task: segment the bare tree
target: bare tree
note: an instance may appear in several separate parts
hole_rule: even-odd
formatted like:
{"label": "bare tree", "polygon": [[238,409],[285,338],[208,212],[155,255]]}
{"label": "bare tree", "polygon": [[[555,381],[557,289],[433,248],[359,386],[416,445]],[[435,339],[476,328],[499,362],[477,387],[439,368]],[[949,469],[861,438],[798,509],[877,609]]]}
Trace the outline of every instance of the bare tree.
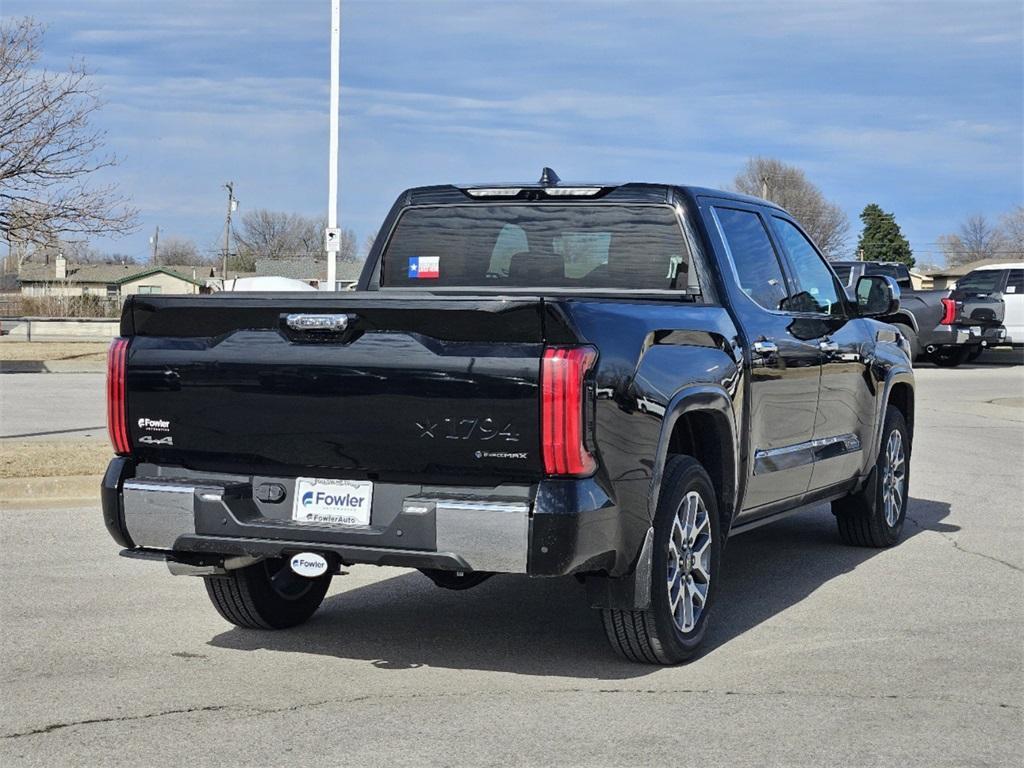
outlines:
{"label": "bare tree", "polygon": [[372,234],[367,235],[364,241],[362,258],[363,260],[367,259],[374,245],[376,239],[375,234],[371,233]]}
{"label": "bare tree", "polygon": [[956,266],[978,260],[996,258],[1003,249],[1003,236],[998,227],[993,226],[983,214],[975,214],[968,217],[961,225],[957,233],[940,236],[938,241],[949,266]]}
{"label": "bare tree", "polygon": [[244,255],[254,261],[258,258],[282,258],[323,255],[325,220],[306,217],[299,214],[256,209],[245,213],[239,220],[239,225],[234,231],[240,256]]}
{"label": "bare tree", "polygon": [[210,260],[201,256],[196,245],[192,240],[174,236],[164,237],[159,242],[157,258],[159,264],[166,265],[196,266],[209,264]]}
{"label": "bare tree", "polygon": [[340,234],[340,244],[338,256],[339,260],[353,262],[358,259],[358,246],[355,232],[349,228],[342,228]]}
{"label": "bare tree", "polygon": [[77,264],[136,264],[134,257],[124,254],[102,252],[90,246],[83,241],[62,242],[57,248],[49,250],[62,253],[69,262]]}
{"label": "bare tree", "polygon": [[44,28],[32,18],[7,18],[0,21],[0,232],[9,242],[20,263],[30,252],[24,244],[48,244],[66,235],[127,234],[136,228],[136,212],[112,185],[89,185],[88,178],[96,171],[116,164],[116,157],[104,153],[105,132],[90,127],[90,120],[100,106],[98,91],[81,62],[72,63],[66,72],[52,72],[38,68]]}
{"label": "bare tree", "polygon": [[1024,259],[1024,205],[1019,205],[1000,217],[1000,226],[1001,242],[1007,259],[1016,261]]}
{"label": "bare tree", "polygon": [[839,258],[845,255],[850,226],[848,218],[843,210],[837,205],[828,201],[817,187],[808,180],[801,169],[773,158],[755,157],[749,159],[745,167],[734,179],[733,186],[736,191],[753,196],[764,197],[786,209],[795,217],[825,255],[831,259]]}
{"label": "bare tree", "polygon": [[[238,247],[238,253],[232,264],[240,269],[253,269],[257,259],[278,258],[324,258],[324,237],[326,226],[326,218],[312,218],[293,213],[257,209],[248,212],[240,218],[238,228],[233,231]],[[356,236],[353,230],[346,228],[341,230],[340,237],[339,261],[356,261],[359,254]]]}

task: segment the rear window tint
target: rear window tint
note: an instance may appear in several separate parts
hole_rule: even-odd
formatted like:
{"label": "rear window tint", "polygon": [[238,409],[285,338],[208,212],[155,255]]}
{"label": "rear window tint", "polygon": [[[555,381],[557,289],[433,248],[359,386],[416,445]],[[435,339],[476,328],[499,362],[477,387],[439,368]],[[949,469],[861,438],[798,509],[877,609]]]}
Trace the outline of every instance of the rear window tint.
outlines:
{"label": "rear window tint", "polygon": [[833,270],[843,285],[849,285],[851,276],[853,270],[853,266],[848,264],[833,263],[831,265]]}
{"label": "rear window tint", "polygon": [[513,204],[505,203],[410,208],[403,213],[383,253],[381,286],[388,287],[486,287],[539,287],[686,290],[688,283],[689,258],[685,240],[673,209],[661,206],[574,204]]}
{"label": "rear window tint", "polygon": [[912,288],[912,283],[908,268],[898,265],[874,264],[870,264],[865,267],[865,275],[881,275],[891,277],[897,281],[898,285],[902,288]]}
{"label": "rear window tint", "polygon": [[980,292],[990,292],[998,290],[1003,276],[1002,270],[976,270],[969,273],[958,281],[955,288]]}

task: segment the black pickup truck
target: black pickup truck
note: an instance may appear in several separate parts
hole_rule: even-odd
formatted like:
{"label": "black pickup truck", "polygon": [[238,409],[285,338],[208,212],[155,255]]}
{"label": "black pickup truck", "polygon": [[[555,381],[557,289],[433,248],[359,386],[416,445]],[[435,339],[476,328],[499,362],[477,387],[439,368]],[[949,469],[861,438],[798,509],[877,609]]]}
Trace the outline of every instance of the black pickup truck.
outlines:
{"label": "black pickup truck", "polygon": [[125,556],[165,561],[173,573],[202,576],[215,608],[241,628],[284,628],[306,621],[321,604],[332,576],[353,563],[418,568],[441,588],[470,588],[495,572],[543,577],[578,576],[615,650],[637,662],[672,664],[692,656],[703,637],[720,582],[726,539],[810,504],[831,501],[840,541],[880,548],[897,543],[905,520],[914,416],[914,381],[906,343],[892,326],[871,319],[897,311],[899,288],[888,276],[863,277],[851,302],[812,242],[788,212],[758,199],[708,189],[652,184],[566,185],[549,171],[535,184],[424,187],[403,191],[384,223],[355,293],[131,296],[109,356],[109,425],[116,454],[101,485],[105,524]]}
{"label": "black pickup truck", "polygon": [[1001,296],[975,292],[940,290],[914,290],[909,269],[902,263],[863,261],[833,261],[831,265],[851,297],[859,278],[866,275],[885,275],[895,279],[901,290],[900,306],[895,314],[878,318],[894,325],[909,342],[912,358],[930,361],[941,367],[955,367],[967,360],[973,360],[987,347],[1001,345],[1004,341],[1006,332],[1003,326],[1004,306]]}

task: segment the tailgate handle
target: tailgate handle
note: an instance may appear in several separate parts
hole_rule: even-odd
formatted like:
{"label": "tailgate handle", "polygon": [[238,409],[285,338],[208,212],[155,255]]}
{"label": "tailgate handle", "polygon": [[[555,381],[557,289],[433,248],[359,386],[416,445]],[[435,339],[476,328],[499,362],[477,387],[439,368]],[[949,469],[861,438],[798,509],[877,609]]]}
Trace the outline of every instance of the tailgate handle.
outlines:
{"label": "tailgate handle", "polygon": [[335,333],[342,332],[348,329],[351,318],[346,314],[288,314],[285,320],[287,326],[292,330],[306,332],[322,332]]}

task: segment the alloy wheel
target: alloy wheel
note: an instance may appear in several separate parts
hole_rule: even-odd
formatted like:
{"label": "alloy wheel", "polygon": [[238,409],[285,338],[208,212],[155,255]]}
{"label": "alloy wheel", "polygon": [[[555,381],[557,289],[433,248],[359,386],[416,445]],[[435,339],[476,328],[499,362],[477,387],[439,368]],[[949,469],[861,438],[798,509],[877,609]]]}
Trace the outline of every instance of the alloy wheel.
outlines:
{"label": "alloy wheel", "polygon": [[903,443],[902,435],[899,430],[893,430],[887,440],[885,467],[883,472],[882,489],[884,509],[886,522],[889,527],[895,527],[902,510],[906,486],[906,458]]}
{"label": "alloy wheel", "polygon": [[707,603],[711,576],[711,523],[705,503],[697,491],[690,491],[684,497],[674,517],[668,543],[667,564],[667,594],[670,611],[676,628],[685,634],[694,629]]}

